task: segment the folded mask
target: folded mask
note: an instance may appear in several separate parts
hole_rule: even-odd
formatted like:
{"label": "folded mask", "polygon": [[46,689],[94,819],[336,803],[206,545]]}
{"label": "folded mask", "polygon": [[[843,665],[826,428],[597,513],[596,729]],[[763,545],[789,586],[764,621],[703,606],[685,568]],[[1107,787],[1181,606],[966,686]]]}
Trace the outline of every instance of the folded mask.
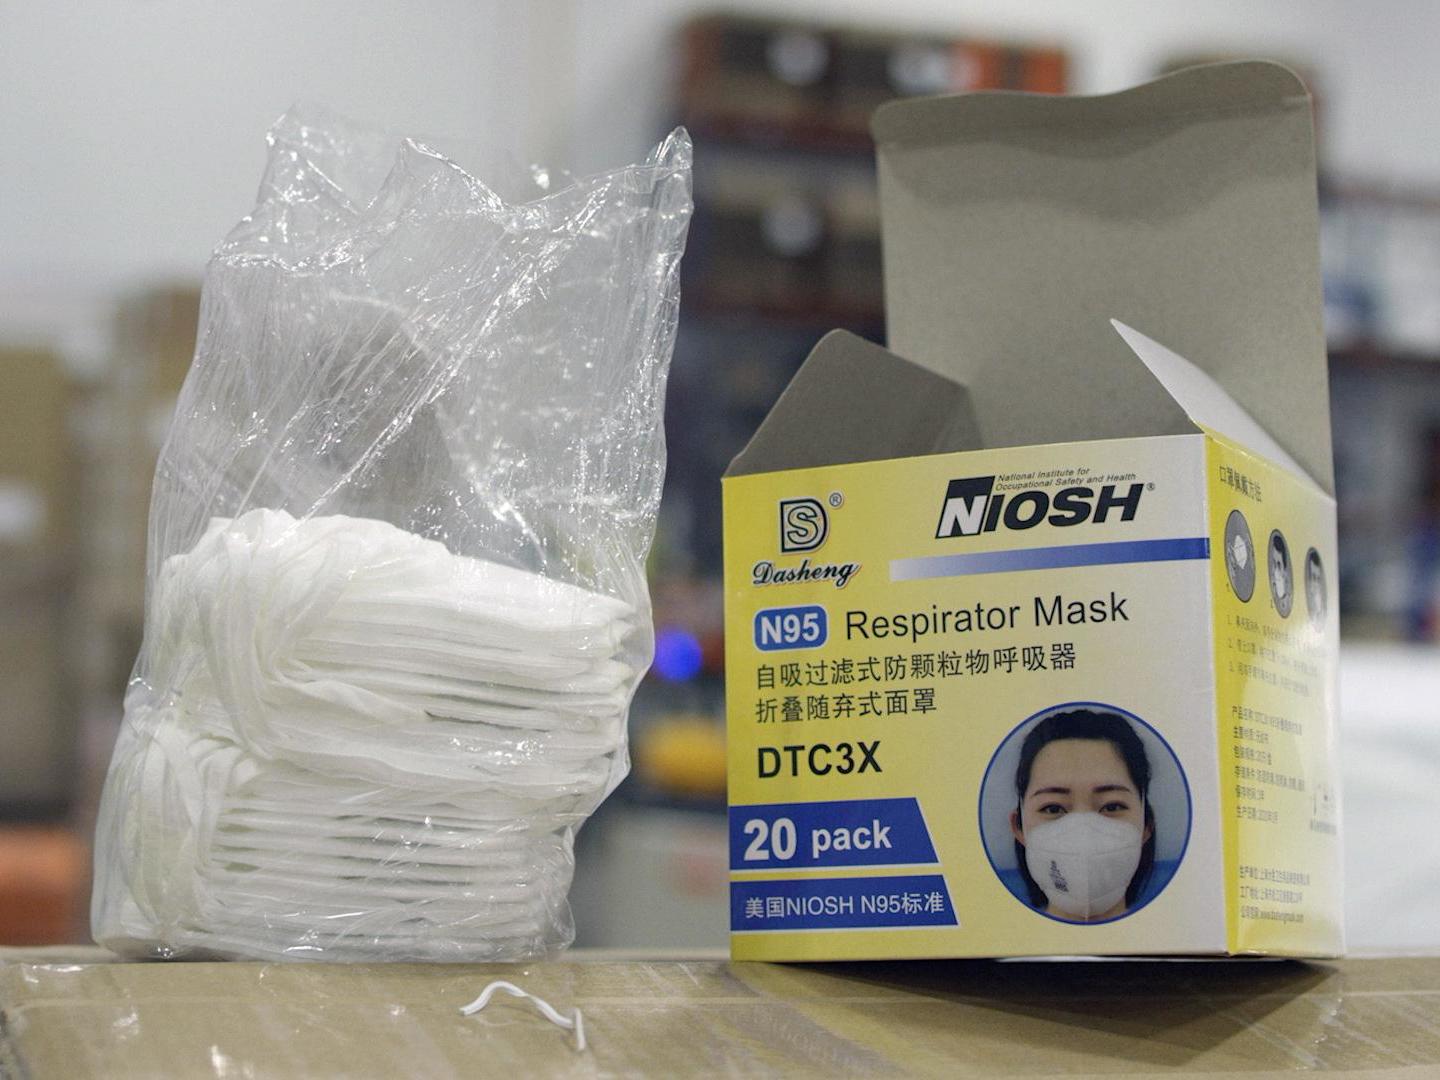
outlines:
{"label": "folded mask", "polygon": [[624,655],[642,621],[632,605],[538,575],[464,556],[382,522],[338,516],[297,519],[278,511],[256,510],[233,520],[214,520],[192,550],[166,561],[153,598],[151,678],[133,688],[108,798],[129,852],[124,898],[113,921],[118,939],[161,942],[164,950],[263,957],[372,955],[382,940],[388,956],[483,959],[564,937],[574,829],[623,773],[624,717],[636,673]]}

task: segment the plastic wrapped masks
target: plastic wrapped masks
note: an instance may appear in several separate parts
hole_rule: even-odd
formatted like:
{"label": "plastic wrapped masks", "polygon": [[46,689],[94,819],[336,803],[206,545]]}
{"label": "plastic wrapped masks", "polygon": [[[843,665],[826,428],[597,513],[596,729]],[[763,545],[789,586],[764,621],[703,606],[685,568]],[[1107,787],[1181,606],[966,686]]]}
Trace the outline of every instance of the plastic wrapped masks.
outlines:
{"label": "plastic wrapped masks", "polygon": [[376,952],[417,958],[480,957],[530,952],[557,934],[571,874],[570,826],[591,811],[623,771],[624,718],[634,672],[617,658],[640,621],[632,606],[549,578],[453,554],[440,544],[377,521],[335,516],[298,520],[281,511],[259,510],[213,523],[193,549],[164,563],[152,605],[155,681],[174,690],[160,707],[132,700],[133,743],[116,751],[128,772],[111,789],[132,804],[121,817],[131,858],[123,922],[138,941],[158,925],[171,947],[260,956],[314,952],[332,957]]}
{"label": "plastic wrapped masks", "polygon": [[689,137],[677,129],[645,160],[584,179],[537,178],[513,204],[431,144],[367,131],[304,109],[276,122],[256,205],[215,250],[206,272],[196,352],[154,473],[144,635],[98,819],[92,928],[99,942],[131,956],[220,955],[348,960],[523,959],[564,947],[574,937],[567,902],[573,831],[625,774],[627,703],[653,651],[644,571],[664,478],[663,404],[678,312],[679,266],[691,213]]}

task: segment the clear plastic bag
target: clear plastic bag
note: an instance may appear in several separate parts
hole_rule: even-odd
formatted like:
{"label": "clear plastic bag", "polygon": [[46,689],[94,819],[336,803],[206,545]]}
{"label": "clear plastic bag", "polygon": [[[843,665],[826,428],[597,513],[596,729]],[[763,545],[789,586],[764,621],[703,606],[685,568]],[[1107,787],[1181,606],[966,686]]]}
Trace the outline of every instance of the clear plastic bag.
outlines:
{"label": "clear plastic bag", "polygon": [[466,961],[531,957],[569,944],[573,832],[627,772],[627,706],[654,650],[644,569],[664,476],[662,405],[678,307],[678,269],[691,211],[689,138],[678,129],[645,162],[508,203],[435,150],[289,114],[276,125],[257,207],[218,248],[206,273],[198,345],[157,470],[150,517],[146,628],[99,814],[92,923],[96,940],[126,955]]}

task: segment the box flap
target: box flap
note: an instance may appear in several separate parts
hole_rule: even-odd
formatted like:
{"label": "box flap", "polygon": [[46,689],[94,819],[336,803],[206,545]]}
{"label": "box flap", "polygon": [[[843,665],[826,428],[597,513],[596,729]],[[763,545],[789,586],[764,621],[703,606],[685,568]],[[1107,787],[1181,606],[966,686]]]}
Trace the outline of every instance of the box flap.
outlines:
{"label": "box flap", "polygon": [[974,449],[981,447],[967,388],[846,331],[835,330],[819,341],[748,444],[732,461],[727,476]]}
{"label": "box flap", "polygon": [[1098,98],[986,93],[894,102],[879,109],[873,122],[879,161],[887,316],[892,350],[968,386],[990,446],[1170,434],[1194,429],[1160,382],[1143,374],[1107,322],[1111,315],[1141,327],[1199,366],[1252,416],[1325,489],[1332,485],[1326,368],[1321,313],[1313,139],[1308,95],[1296,75],[1275,64],[1245,61],[1189,69],[1131,90]]}
{"label": "box flap", "polygon": [[1111,320],[1116,330],[1150,372],[1185,411],[1194,423],[1233,441],[1306,480],[1317,483],[1329,494],[1334,495],[1329,486],[1316,480],[1240,405],[1217,382],[1195,365],[1147,336],[1117,320]]}

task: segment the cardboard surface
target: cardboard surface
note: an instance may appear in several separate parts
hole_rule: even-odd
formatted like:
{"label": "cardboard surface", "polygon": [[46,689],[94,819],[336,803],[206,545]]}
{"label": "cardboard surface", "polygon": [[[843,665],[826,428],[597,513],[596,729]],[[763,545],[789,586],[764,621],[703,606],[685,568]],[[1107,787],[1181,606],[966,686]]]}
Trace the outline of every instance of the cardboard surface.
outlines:
{"label": "cardboard surface", "polygon": [[[1203,371],[1166,347],[1125,324],[1112,320],[1116,330],[1140,359],[1197,426],[1216,433],[1300,477],[1313,479],[1237,401]],[[1325,486],[1327,494],[1333,495],[1333,490]]]}
{"label": "cardboard surface", "polygon": [[1168,346],[1205,370],[1327,489],[1332,473],[1317,246],[1318,226],[1310,104],[1297,76],[1274,63],[1245,62],[1196,67],[1118,94],[1089,98],[997,93],[898,101],[878,110],[873,125],[878,153],[889,348],[967,385],[973,396],[988,447],[1178,433],[1189,428],[1184,412],[1131,358],[1107,321],[1116,317]]}
{"label": "cardboard surface", "polygon": [[48,813],[65,804],[73,786],[74,729],[67,717],[65,654],[62,633],[71,574],[77,503],[68,422],[73,389],[58,356],[42,349],[0,348],[0,806],[25,813]]}
{"label": "cardboard surface", "polygon": [[[527,965],[442,966],[93,963],[94,952],[17,955],[0,966],[0,1075],[67,1078],[212,1077],[711,1076],[715,1075],[1025,1077],[1289,1077],[1309,1071],[1392,1079],[1440,1075],[1440,958],[1314,965],[1291,962],[1141,963],[972,961],[781,966],[705,960],[593,960],[578,952],[557,961]],[[471,1019],[457,1011],[496,978],[508,979],[565,1011],[582,1008],[590,1049],[577,1053],[569,1034],[543,1020],[529,1003],[502,996]]]}
{"label": "cardboard surface", "polygon": [[982,443],[967,389],[849,332],[838,330],[828,333],[813,350],[748,444],[727,469],[728,477],[798,467],[878,460],[981,448]]}
{"label": "cardboard surface", "polygon": [[[70,387],[59,357],[42,349],[4,348],[0,350],[0,551],[10,560],[27,555],[50,561],[66,542],[65,529],[74,479],[69,466],[67,421]],[[7,580],[14,573],[14,564],[7,562]]]}

